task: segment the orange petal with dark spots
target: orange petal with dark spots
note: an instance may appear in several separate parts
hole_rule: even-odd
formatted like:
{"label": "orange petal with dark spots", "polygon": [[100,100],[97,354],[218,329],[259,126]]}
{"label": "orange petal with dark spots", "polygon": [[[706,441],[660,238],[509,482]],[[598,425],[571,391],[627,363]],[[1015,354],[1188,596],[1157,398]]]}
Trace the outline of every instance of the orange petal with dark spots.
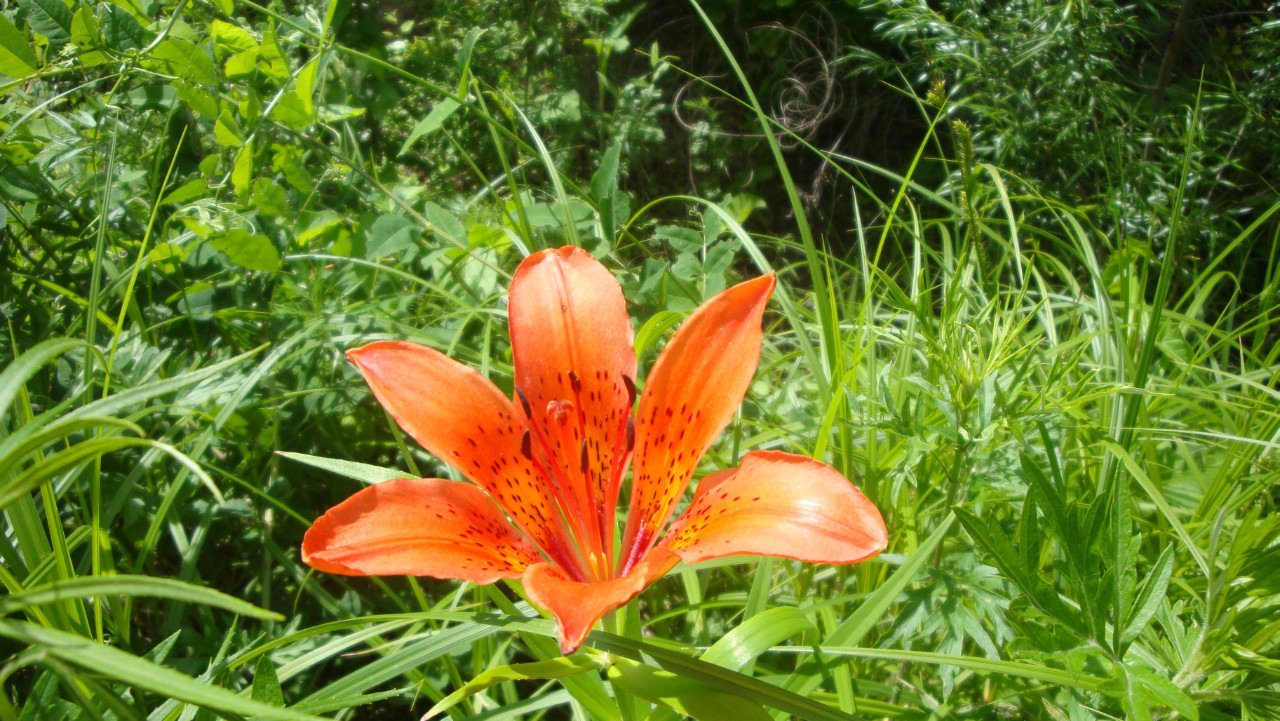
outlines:
{"label": "orange petal with dark spots", "polygon": [[807,457],[774,451],[748,452],[738,468],[711,474],[702,480],[687,511],[675,521],[658,548],[668,548],[688,564],[735,554],[779,556],[809,562],[836,564],[853,563],[878,554],[887,546],[887,532],[880,512],[851,482],[831,467]]}
{"label": "orange petal with dark spots", "polygon": [[626,603],[667,572],[679,560],[676,555],[664,549],[658,548],[652,551],[625,576],[603,581],[580,582],[569,579],[561,569],[551,564],[545,563],[530,566],[522,580],[526,594],[532,603],[549,611],[556,621],[561,651],[567,655],[578,649],[594,624],[606,613]]}
{"label": "orange petal with dark spots", "polygon": [[560,516],[542,474],[520,450],[524,429],[509,399],[480,373],[426,346],[400,341],[380,341],[347,352],[347,357],[358,367],[378,400],[402,428],[422,446],[486,490],[494,500],[551,559],[571,565]]}
{"label": "orange petal with dark spots", "polygon": [[364,488],[317,519],[305,535],[302,546],[302,560],[320,571],[345,575],[410,575],[460,579],[481,584],[519,576],[531,565],[542,562],[538,552],[508,521],[483,491],[469,484],[439,479],[399,479]]}
{"label": "orange petal with dark spots", "polygon": [[770,274],[731,287],[706,302],[685,321],[661,353],[647,379],[636,416],[634,466],[630,507],[623,544],[624,569],[648,551],[683,491],[703,454],[731,419],[743,399],[757,366],[761,345],[763,312],[775,286],[775,276]]}
{"label": "orange petal with dark spots", "polygon": [[515,383],[528,401],[535,432],[530,449],[547,460],[590,537],[584,540],[598,552],[610,547],[616,491],[609,482],[620,477],[626,453],[626,424],[633,400],[627,386],[635,379],[637,363],[632,341],[633,333],[621,288],[612,274],[585,250],[571,246],[535,253],[524,260],[515,272],[509,292],[509,315]]}

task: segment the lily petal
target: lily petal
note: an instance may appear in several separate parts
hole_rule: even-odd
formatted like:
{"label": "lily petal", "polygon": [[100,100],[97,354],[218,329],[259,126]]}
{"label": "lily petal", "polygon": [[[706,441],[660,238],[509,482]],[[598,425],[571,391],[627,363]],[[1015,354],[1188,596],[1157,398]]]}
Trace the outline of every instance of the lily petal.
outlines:
{"label": "lily petal", "polygon": [[428,347],[401,341],[382,341],[349,351],[346,356],[359,368],[379,402],[411,437],[433,454],[448,463],[484,489],[512,519],[553,560],[572,566],[559,513],[541,474],[530,459],[521,453],[522,425],[507,397],[478,372]]}
{"label": "lily petal", "polygon": [[467,483],[437,479],[399,479],[364,488],[320,517],[306,533],[302,547],[302,559],[317,570],[344,575],[411,575],[461,579],[481,584],[519,576],[530,566],[542,562],[538,553],[508,521],[483,491]]}
{"label": "lily petal", "polygon": [[561,650],[566,656],[578,649],[594,624],[606,613],[626,603],[671,569],[680,558],[665,549],[655,548],[626,575],[603,581],[580,582],[569,579],[558,566],[546,563],[530,566],[523,576],[522,583],[530,601],[551,613],[556,621]]}
{"label": "lily petal", "polygon": [[672,525],[659,547],[671,550],[687,564],[737,554],[780,556],[808,562],[851,563],[876,555],[887,546],[887,533],[881,514],[871,502],[834,468],[807,457],[774,451],[757,451],[746,454],[739,468],[713,473],[702,480],[688,509]]}
{"label": "lily petal", "polygon": [[591,538],[583,539],[598,551],[612,546],[611,539],[605,538],[612,529],[617,490],[610,482],[621,477],[622,468],[613,467],[625,462],[626,423],[630,412],[637,364],[630,321],[619,283],[608,270],[584,250],[572,246],[535,253],[522,262],[514,275],[509,294],[509,317],[516,387],[526,396],[536,436],[530,444],[544,457]]}
{"label": "lily petal", "polygon": [[731,419],[743,399],[757,366],[761,345],[763,312],[775,286],[775,275],[769,274],[737,285],[718,294],[695,311],[676,332],[655,363],[644,388],[636,418],[635,457],[630,506],[623,544],[624,571],[650,548],[684,490],[702,455]]}

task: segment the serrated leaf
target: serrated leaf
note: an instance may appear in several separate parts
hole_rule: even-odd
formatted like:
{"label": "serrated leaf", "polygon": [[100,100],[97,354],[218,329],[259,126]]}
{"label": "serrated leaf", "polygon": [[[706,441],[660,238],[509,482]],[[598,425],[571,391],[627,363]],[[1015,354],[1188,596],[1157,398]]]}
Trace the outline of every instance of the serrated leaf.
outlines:
{"label": "serrated leaf", "polygon": [[24,78],[36,72],[38,63],[36,56],[25,36],[5,15],[0,14],[0,74],[15,78]]}
{"label": "serrated leaf", "polygon": [[411,478],[412,474],[362,463],[338,459],[321,457],[293,452],[277,451],[278,455],[349,478],[369,484],[375,484],[398,479]]}
{"label": "serrated leaf", "polygon": [[1161,602],[1165,601],[1165,594],[1172,575],[1174,548],[1171,544],[1162,552],[1148,575],[1142,590],[1137,597],[1129,614],[1129,620],[1121,637],[1122,646],[1126,646],[1140,635],[1156,612]]}
{"label": "serrated leaf", "polygon": [[281,266],[281,259],[278,251],[268,238],[262,235],[250,234],[247,229],[238,228],[227,232],[220,237],[210,241],[210,247],[223,253],[236,265],[252,270],[271,272],[278,271]]}

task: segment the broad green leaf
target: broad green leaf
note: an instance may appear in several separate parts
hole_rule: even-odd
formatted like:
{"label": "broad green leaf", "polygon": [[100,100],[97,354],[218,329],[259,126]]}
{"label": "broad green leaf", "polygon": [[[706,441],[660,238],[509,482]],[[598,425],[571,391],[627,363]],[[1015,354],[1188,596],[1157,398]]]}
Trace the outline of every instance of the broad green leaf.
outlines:
{"label": "broad green leaf", "polygon": [[89,346],[84,340],[65,338],[54,338],[40,342],[19,356],[0,373],[0,419],[4,416],[21,388],[41,367],[74,348]]}
{"label": "broad green leaf", "polygon": [[193,111],[211,119],[217,119],[221,111],[218,101],[212,94],[200,87],[181,80],[176,80],[171,84],[177,94]]}
{"label": "broad green leaf", "polygon": [[241,147],[244,142],[244,133],[231,110],[224,109],[218,116],[215,125],[215,137],[219,145],[230,147]]}
{"label": "broad green leaf", "polygon": [[94,66],[102,63],[107,59],[105,54],[100,51],[104,44],[98,21],[89,5],[84,4],[76,11],[72,19],[70,33],[71,40],[80,51],[78,59],[84,66]]}
{"label": "broad green leaf", "polygon": [[300,131],[304,130],[313,124],[315,120],[314,109],[308,110],[297,94],[291,93],[282,94],[271,109],[271,118],[294,130]]}
{"label": "broad green leaf", "polygon": [[310,117],[315,115],[314,97],[320,64],[320,56],[316,56],[299,71],[295,83],[295,94],[302,104],[303,112]]}
{"label": "broad green leaf", "polygon": [[4,15],[0,13],[0,74],[15,78],[23,78],[36,73],[38,62],[35,54],[23,33]]}
{"label": "broad green leaf", "polygon": [[454,215],[435,203],[428,201],[424,204],[423,213],[430,223],[434,232],[455,245],[465,246],[464,240],[467,236],[466,230],[462,224]]}
{"label": "broad green leaf", "polygon": [[384,214],[375,221],[369,231],[366,257],[371,260],[400,256],[403,251],[414,246],[415,225],[409,219],[393,214]]}
{"label": "broad green leaf", "polygon": [[1140,635],[1156,612],[1160,604],[1166,600],[1166,592],[1173,572],[1173,555],[1174,547],[1170,544],[1160,555],[1148,575],[1145,583],[1128,614],[1129,618],[1121,638],[1122,647],[1131,643]]}
{"label": "broad green leaf", "polygon": [[664,310],[654,314],[644,323],[636,334],[634,345],[637,355],[641,355],[662,336],[665,331],[680,322],[685,316],[679,312],[668,310]]}
{"label": "broad green leaf", "polygon": [[772,721],[772,717],[757,703],[736,694],[724,692],[665,670],[660,670],[629,659],[616,659],[608,671],[609,680],[616,686],[640,698],[662,705],[700,721]]}
{"label": "broad green leaf", "polygon": [[257,68],[261,52],[259,48],[255,47],[228,57],[224,64],[224,72],[229,79],[235,80],[244,78],[253,74]]}
{"label": "broad green leaf", "polygon": [[252,143],[246,143],[236,154],[231,175],[231,182],[237,196],[243,200],[247,199],[250,190],[254,169],[254,160],[255,154]]}
{"label": "broad green leaf", "polygon": [[295,238],[298,243],[305,243],[324,234],[328,230],[339,225],[343,222],[342,216],[332,211],[323,211],[311,217],[304,228],[298,232]]}
{"label": "broad green leaf", "polygon": [[0,508],[4,508],[25,494],[65,473],[75,470],[92,460],[112,452],[132,447],[152,448],[163,451],[193,472],[211,491],[220,504],[224,500],[208,474],[193,461],[172,446],[146,438],[118,437],[86,440],[59,451],[38,464],[34,464],[0,483]]}
{"label": "broad green leaf", "polygon": [[100,644],[77,635],[18,621],[0,621],[0,634],[21,643],[37,646],[47,655],[78,668],[166,697],[216,711],[277,721],[325,721],[319,717],[261,703],[215,685],[198,681],[171,669],[153,663],[116,648]]}
{"label": "broad green leaf", "polygon": [[700,656],[700,660],[739,672],[765,651],[782,641],[795,635],[815,628],[798,608],[787,606],[780,606],[760,613],[747,620],[721,638]]}
{"label": "broad green leaf", "polygon": [[[207,182],[202,178],[196,178],[175,189],[167,195],[161,200],[161,204],[167,204],[171,203],[180,204],[205,196],[208,192]],[[152,256],[155,260],[155,252],[153,251]]]}
{"label": "broad green leaf", "polygon": [[67,599],[98,597],[147,597],[180,600],[194,604],[218,608],[243,616],[265,620],[284,620],[280,614],[263,609],[223,593],[174,579],[129,575],[86,576],[49,582],[0,599],[0,614],[9,614],[29,607],[57,603]]}
{"label": "broad green leaf", "polygon": [[286,705],[284,694],[274,666],[266,654],[259,657],[255,669],[250,695],[253,700],[275,706],[282,707]]}
{"label": "broad green leaf", "polygon": [[451,98],[445,98],[437,103],[424,119],[419,122],[412,130],[399,151],[398,155],[404,155],[417,140],[433,133],[440,129],[445,121],[460,107],[459,103]]}
{"label": "broad green leaf", "polygon": [[[851,721],[851,717],[837,709],[812,700],[805,696],[752,677],[720,667],[675,651],[638,640],[601,632],[593,632],[588,638],[588,643],[597,648],[636,661],[650,658],[663,669],[685,680],[701,683],[713,688],[809,721]],[[552,635],[551,627],[546,624],[544,634]]]}
{"label": "broad green leaf", "polygon": [[150,58],[144,65],[150,69],[181,79],[210,83],[216,81],[216,72],[212,61],[202,47],[181,38],[172,37],[157,45],[151,52]]}
{"label": "broad green leaf", "polygon": [[251,50],[255,50],[259,47],[259,43],[249,31],[238,25],[215,19],[209,26],[210,32],[217,48],[231,55],[242,53]]}
{"label": "broad green leaf", "polygon": [[146,45],[150,38],[150,33],[144,28],[130,11],[112,2],[102,4],[103,9],[102,24],[102,34],[106,43],[110,48],[120,51],[139,49]]}
{"label": "broad green leaf", "polygon": [[267,217],[281,217],[290,215],[292,211],[286,199],[284,189],[272,179],[263,177],[254,181],[253,186],[252,202],[255,209],[261,214]]}
{"label": "broad green leaf", "polygon": [[73,15],[65,0],[19,0],[18,4],[26,14],[26,21],[32,30],[45,36],[49,43],[51,50],[56,51],[70,41]]}
{"label": "broad green leaf", "polygon": [[590,183],[591,194],[597,202],[601,202],[614,194],[617,188],[617,181],[622,145],[621,140],[615,140],[605,153],[596,172],[592,177]]}
{"label": "broad green leaf", "polygon": [[220,237],[209,241],[210,247],[223,253],[235,264],[251,270],[274,272],[281,268],[281,260],[279,252],[267,236],[249,233],[248,229],[238,228],[226,232]]}
{"label": "broad green leaf", "polygon": [[274,25],[273,23],[264,33],[260,48],[260,68],[271,77],[282,80],[291,76],[288,64],[280,47]]}
{"label": "broad green leaf", "polygon": [[482,673],[431,707],[421,718],[425,721],[446,711],[466,699],[495,685],[509,681],[559,679],[599,670],[608,665],[598,658],[587,654],[574,654],[544,661],[508,665],[490,669]]}
{"label": "broad green leaf", "polygon": [[144,435],[143,428],[128,420],[111,417],[86,417],[69,419],[61,418],[50,423],[42,416],[22,426],[0,444],[0,468],[15,468],[30,455],[50,444],[65,440],[68,436],[92,429],[102,431],[109,428],[112,433],[121,432]]}
{"label": "broad green leaf", "polygon": [[278,455],[315,467],[330,471],[339,475],[370,484],[375,484],[387,481],[413,477],[410,474],[367,464],[338,459],[327,458],[293,452],[277,451]]}

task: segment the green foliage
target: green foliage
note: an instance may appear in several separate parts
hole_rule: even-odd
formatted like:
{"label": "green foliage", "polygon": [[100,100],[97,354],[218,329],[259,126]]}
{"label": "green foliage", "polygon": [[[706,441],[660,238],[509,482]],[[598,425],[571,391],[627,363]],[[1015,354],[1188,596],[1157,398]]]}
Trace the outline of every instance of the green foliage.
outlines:
{"label": "green foliage", "polygon": [[[994,13],[972,2],[841,4],[831,16],[865,18],[828,58],[838,81],[892,95],[893,127],[880,164],[789,121],[777,102],[788,71],[782,40],[742,49],[740,27],[782,9],[711,2],[696,40],[642,34],[664,6],[546,2],[401,5],[17,1],[0,13],[0,277],[0,512],[1,720],[288,718],[439,712],[454,717],[668,721],[675,718],[1280,718],[1280,607],[1278,242],[1280,199],[1264,173],[1275,139],[1275,24],[1247,14],[1216,20],[1214,41],[1184,44],[1203,72],[1142,62],[1149,47],[1165,58],[1178,5],[1016,3]],[[643,366],[693,308],[732,283],[766,271],[780,274],[759,371],[739,416],[711,452],[702,471],[730,467],[750,448],[789,449],[833,463],[885,511],[890,550],[857,567],[819,567],[775,559],[726,559],[680,568],[609,619],[580,655],[561,659],[549,624],[510,587],[477,588],[429,579],[357,579],[311,573],[297,547],[310,521],[365,483],[454,472],[398,435],[341,353],[376,338],[410,339],[444,351],[510,389],[512,371],[503,297],[514,265],[531,251],[571,242],[587,247],[622,281]],[[682,86],[710,53],[726,76]],[[813,201],[825,182],[847,211]]]}

